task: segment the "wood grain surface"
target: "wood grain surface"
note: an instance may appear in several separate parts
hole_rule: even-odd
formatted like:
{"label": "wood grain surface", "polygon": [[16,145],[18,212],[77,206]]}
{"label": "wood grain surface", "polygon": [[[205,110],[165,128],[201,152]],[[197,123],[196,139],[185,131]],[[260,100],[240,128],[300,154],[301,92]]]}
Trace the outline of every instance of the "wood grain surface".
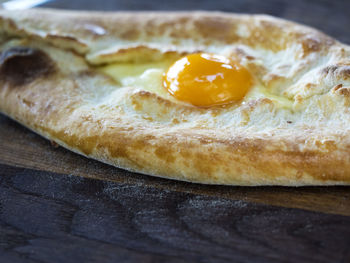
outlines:
{"label": "wood grain surface", "polygon": [[[0,262],[189,262],[334,262],[345,263],[350,262],[350,187],[309,187],[297,188],[275,187],[257,187],[253,188],[199,185],[156,178],[128,172],[79,156],[60,147],[56,148],[51,143],[0,114]],[[350,44],[350,20],[350,1],[279,1],[275,0],[265,1],[252,0],[242,1],[141,1],[137,0],[103,1],[82,0],[68,1],[63,0],[49,2],[48,7],[109,10],[170,10],[201,9],[256,13],[267,13],[307,24],[320,29],[341,40]]]}

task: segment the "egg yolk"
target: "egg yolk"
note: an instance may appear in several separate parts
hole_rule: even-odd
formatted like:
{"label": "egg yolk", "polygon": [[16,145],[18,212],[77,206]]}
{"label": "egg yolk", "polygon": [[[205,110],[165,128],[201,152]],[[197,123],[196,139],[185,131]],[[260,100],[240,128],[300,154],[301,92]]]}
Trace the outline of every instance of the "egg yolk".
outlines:
{"label": "egg yolk", "polygon": [[179,100],[187,102],[197,106],[201,106],[205,107],[224,104],[241,100],[247,93],[253,82],[252,77],[248,70],[238,63],[230,60],[223,56],[203,53],[189,55],[178,60],[168,69],[164,76],[163,86],[167,89],[169,93]]}

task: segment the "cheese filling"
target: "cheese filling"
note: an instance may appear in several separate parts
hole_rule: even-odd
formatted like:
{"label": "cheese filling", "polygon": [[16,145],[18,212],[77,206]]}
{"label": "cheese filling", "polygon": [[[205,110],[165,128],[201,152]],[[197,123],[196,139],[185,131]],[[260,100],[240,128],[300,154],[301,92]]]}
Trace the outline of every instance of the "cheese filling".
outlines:
{"label": "cheese filling", "polygon": [[[110,64],[100,68],[101,71],[111,77],[122,87],[131,87],[157,94],[159,96],[171,101],[178,103],[183,103],[171,95],[163,86],[163,75],[174,61],[170,60],[164,60],[164,61],[145,63],[120,63]],[[293,101],[289,100],[288,98],[270,93],[265,87],[256,81],[253,86],[242,100],[243,104],[252,100],[262,98],[269,98],[275,105],[278,108],[293,109]]]}

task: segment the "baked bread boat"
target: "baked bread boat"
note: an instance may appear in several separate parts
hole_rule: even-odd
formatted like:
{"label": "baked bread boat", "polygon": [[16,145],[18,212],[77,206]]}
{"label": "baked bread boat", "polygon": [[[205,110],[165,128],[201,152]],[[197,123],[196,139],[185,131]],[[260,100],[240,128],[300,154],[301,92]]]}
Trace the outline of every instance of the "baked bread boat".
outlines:
{"label": "baked bread boat", "polygon": [[[0,11],[1,56],[0,61],[0,111],[6,115],[46,138],[79,154],[128,170],[155,176],[199,183],[254,186],[267,185],[301,186],[306,185],[345,185],[350,183],[350,47],[339,42],[314,29],[265,15],[242,15],[214,12],[116,13],[78,12],[38,9],[22,11]],[[236,62],[249,72],[253,83],[241,99],[216,105],[195,105],[170,94],[164,86],[164,75],[174,62],[190,54],[208,54]]]}

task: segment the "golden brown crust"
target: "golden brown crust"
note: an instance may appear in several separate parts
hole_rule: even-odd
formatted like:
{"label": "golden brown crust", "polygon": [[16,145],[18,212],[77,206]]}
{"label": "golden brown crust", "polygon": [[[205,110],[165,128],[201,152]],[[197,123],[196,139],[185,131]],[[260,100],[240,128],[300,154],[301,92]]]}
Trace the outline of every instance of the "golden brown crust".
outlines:
{"label": "golden brown crust", "polygon": [[[190,13],[93,13],[44,10],[0,11],[1,54],[0,77],[0,111],[47,138],[80,154],[126,169],[152,175],[200,183],[242,185],[321,185],[350,184],[350,114],[349,110],[350,70],[350,48],[315,30],[276,18],[260,16],[200,12]],[[197,51],[211,51],[212,47],[245,63],[249,69],[271,94],[285,97],[294,106],[290,109],[279,108],[270,98],[247,99],[244,103],[204,109],[170,101],[153,93],[132,88],[118,86],[114,80],[98,71],[94,65],[124,61],[159,60],[170,54],[176,56]],[[28,76],[25,70],[16,70],[16,65],[24,65],[27,60],[34,62],[34,73]]]}

